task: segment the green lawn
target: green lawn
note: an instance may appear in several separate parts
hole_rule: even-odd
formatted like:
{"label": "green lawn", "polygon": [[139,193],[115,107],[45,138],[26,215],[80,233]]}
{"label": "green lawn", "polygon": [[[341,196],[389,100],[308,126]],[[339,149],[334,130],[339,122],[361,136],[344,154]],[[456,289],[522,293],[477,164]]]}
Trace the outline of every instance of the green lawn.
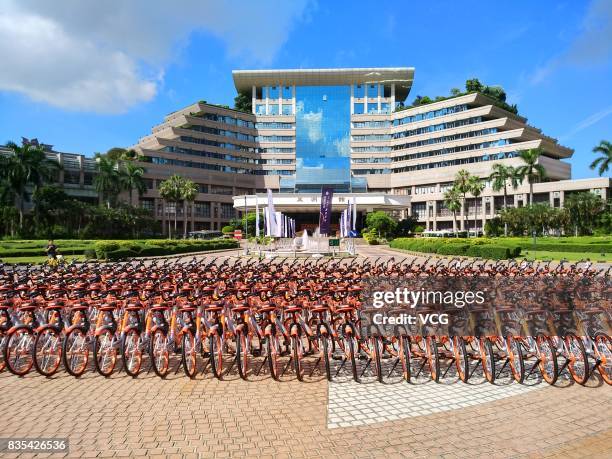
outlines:
{"label": "green lawn", "polygon": [[565,259],[572,262],[582,261],[588,259],[593,262],[603,262],[612,263],[612,253],[607,253],[602,256],[601,254],[568,252],[550,251],[543,251],[523,250],[521,253],[520,258],[526,258],[529,260],[554,261],[558,261],[562,259]]}
{"label": "green lawn", "polygon": [[[4,257],[0,258],[2,262],[10,264],[14,264],[18,263],[21,264],[38,264],[43,263],[47,260],[47,256],[33,256],[29,257]],[[82,255],[77,255],[75,256],[69,256],[65,257],[66,262],[70,262],[74,257],[79,261],[85,260],[85,257]]]}

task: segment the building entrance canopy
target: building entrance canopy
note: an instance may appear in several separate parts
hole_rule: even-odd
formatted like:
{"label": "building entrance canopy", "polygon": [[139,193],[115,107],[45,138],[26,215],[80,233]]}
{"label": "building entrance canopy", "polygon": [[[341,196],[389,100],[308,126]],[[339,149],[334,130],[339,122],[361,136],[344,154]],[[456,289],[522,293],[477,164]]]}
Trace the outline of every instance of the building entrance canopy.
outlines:
{"label": "building entrance canopy", "polygon": [[[410,195],[398,195],[370,193],[339,193],[333,195],[332,206],[332,211],[339,212],[347,208],[349,202],[355,197],[358,212],[369,212],[377,210],[394,211],[399,211],[408,209],[410,205]],[[321,203],[321,193],[273,193],[274,210],[286,213],[306,213],[319,212]],[[268,205],[268,199],[266,194],[258,194],[256,195],[246,195],[246,210],[253,211],[257,204],[261,210]],[[235,210],[245,211],[245,195],[233,196]]]}

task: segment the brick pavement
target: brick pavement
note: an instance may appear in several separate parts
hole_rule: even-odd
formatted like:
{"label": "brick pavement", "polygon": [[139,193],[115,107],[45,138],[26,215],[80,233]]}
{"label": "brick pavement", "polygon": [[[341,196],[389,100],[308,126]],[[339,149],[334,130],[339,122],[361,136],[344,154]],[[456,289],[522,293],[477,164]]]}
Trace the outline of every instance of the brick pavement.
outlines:
{"label": "brick pavement", "polygon": [[[455,393],[455,398],[446,402],[439,400],[437,388],[406,385],[405,392],[394,385],[393,399],[383,400],[386,389],[367,384],[379,397],[379,405],[406,409],[406,402],[398,404],[394,400],[406,398],[417,404],[450,404],[446,410],[362,426],[332,428],[334,396],[328,410],[328,383],[319,379],[304,384],[289,379],[280,383],[263,376],[252,382],[245,382],[232,375],[219,382],[206,373],[192,382],[180,374],[163,381],[148,373],[135,380],[120,372],[107,380],[88,372],[80,381],[62,374],[49,380],[33,374],[20,379],[2,372],[0,381],[0,437],[23,436],[70,437],[71,457],[173,456],[196,457],[425,457],[433,456],[456,457],[481,456],[508,457],[531,456],[601,457],[612,454],[612,419],[609,415],[612,393],[609,387],[585,387],[543,388],[536,390],[512,389],[514,394],[500,399],[486,396],[473,403],[474,394]],[[329,393],[345,390],[354,383],[334,383]]]}

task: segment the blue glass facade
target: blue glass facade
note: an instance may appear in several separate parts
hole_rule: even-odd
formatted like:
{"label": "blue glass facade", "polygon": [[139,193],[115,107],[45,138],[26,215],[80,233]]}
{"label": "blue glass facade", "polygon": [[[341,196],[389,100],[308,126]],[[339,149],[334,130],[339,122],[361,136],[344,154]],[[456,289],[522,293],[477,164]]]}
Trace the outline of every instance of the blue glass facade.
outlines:
{"label": "blue glass facade", "polygon": [[301,86],[296,88],[296,171],[295,192],[320,192],[322,186],[332,186],[336,192],[351,192],[350,155],[349,141],[350,137],[350,86]]}

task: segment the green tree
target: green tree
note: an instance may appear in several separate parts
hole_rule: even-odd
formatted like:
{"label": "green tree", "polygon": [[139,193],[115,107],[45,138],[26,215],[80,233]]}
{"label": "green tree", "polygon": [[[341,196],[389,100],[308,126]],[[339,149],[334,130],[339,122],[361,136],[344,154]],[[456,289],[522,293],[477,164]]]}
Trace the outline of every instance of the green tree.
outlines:
{"label": "green tree", "polygon": [[396,220],[383,211],[375,211],[367,214],[366,219],[366,224],[369,228],[373,229],[378,233],[379,237],[386,237],[386,236],[394,233],[398,224]]}
{"label": "green tree", "polygon": [[104,156],[117,162],[122,161],[130,161],[138,159],[139,157],[138,153],[132,149],[127,149],[119,147],[115,147],[108,150]]}
{"label": "green tree", "polygon": [[544,168],[538,161],[543,152],[540,148],[535,148],[526,150],[520,151],[519,156],[522,160],[524,164],[519,167],[517,173],[521,180],[527,179],[529,186],[529,204],[533,205],[533,185],[536,181],[540,181],[546,177],[546,172]]}
{"label": "green tree", "polygon": [[476,236],[477,226],[477,222],[479,211],[479,199],[478,199],[481,195],[484,189],[485,185],[479,178],[475,176],[471,176],[469,180],[469,192],[473,195],[475,199],[475,203],[474,230]]}
{"label": "green tree", "polygon": [[398,237],[409,236],[414,230],[419,220],[414,216],[408,216],[406,219],[399,220],[394,234]]}
{"label": "green tree", "polygon": [[453,97],[456,97],[461,95],[461,90],[458,88],[451,88],[450,93]]}
{"label": "green tree", "polygon": [[461,194],[457,188],[453,187],[448,190],[444,193],[445,204],[448,209],[452,212],[453,216],[453,228],[454,232],[458,232],[457,216],[457,212],[459,212],[462,207]]}
{"label": "green tree", "polygon": [[467,92],[482,92],[482,91],[484,87],[482,83],[476,78],[474,78],[466,80],[465,87]]}
{"label": "green tree", "polygon": [[100,197],[101,201],[106,203],[107,208],[110,208],[116,204],[118,196],[122,187],[122,180],[117,161],[104,155],[96,154],[97,173],[93,181],[94,186]]}
{"label": "green tree", "polygon": [[[174,207],[174,228],[175,234],[177,229],[177,222],[178,204],[183,198],[183,188],[184,180],[181,176],[174,174],[166,180],[162,181],[159,186],[159,194],[166,203],[164,207],[168,209],[167,203],[173,203]],[[168,237],[172,238],[171,226],[170,225],[170,216],[168,210]]]}
{"label": "green tree", "polygon": [[234,108],[237,110],[248,113],[252,113],[252,98],[251,94],[247,91],[240,91],[234,99]]}
{"label": "green tree", "polygon": [[598,169],[598,174],[601,176],[608,171],[612,162],[612,143],[603,139],[597,146],[592,149],[593,153],[598,153],[602,155],[595,159],[590,165],[590,169]]}
{"label": "green tree", "polygon": [[143,167],[137,165],[130,161],[124,161],[120,170],[120,177],[121,187],[129,192],[129,205],[133,205],[133,192],[135,189],[140,197],[146,190],[146,187],[143,176],[146,171]]}
{"label": "green tree", "polygon": [[[498,192],[503,189],[503,210],[507,209],[507,187],[509,181],[513,190],[517,188],[520,182],[520,179],[515,168],[511,166],[507,166],[500,163],[495,163],[492,167],[492,172],[489,179],[492,181],[492,187],[495,192]],[[507,225],[505,225],[504,231],[504,235],[507,236]]]}
{"label": "green tree", "polygon": [[596,194],[589,192],[570,194],[565,199],[564,206],[567,210],[569,214],[569,223],[574,229],[576,236],[580,235],[591,234],[597,223],[600,216],[605,211],[605,202]]}
{"label": "green tree", "polygon": [[462,198],[462,203],[461,208],[463,212],[463,218],[462,222],[463,228],[467,230],[467,219],[466,200],[466,196],[469,191],[470,193],[470,180],[471,174],[467,170],[463,169],[458,171],[455,177],[454,188],[461,194]]}
{"label": "green tree", "polygon": [[40,146],[36,146],[29,144],[25,144],[21,147],[13,142],[8,142],[6,145],[10,152],[7,158],[3,159],[3,164],[0,165],[0,180],[2,181],[5,194],[10,196],[16,201],[19,214],[19,224],[20,230],[23,230],[24,213],[25,204],[29,199],[28,188],[32,187],[35,192],[39,186],[53,181],[61,167],[58,163],[47,158],[43,150]]}
{"label": "green tree", "polygon": [[181,193],[181,197],[184,203],[184,238],[188,237],[187,236],[187,208],[186,210],[187,205],[192,205],[198,193],[198,186],[191,180],[184,180],[182,187]]}

